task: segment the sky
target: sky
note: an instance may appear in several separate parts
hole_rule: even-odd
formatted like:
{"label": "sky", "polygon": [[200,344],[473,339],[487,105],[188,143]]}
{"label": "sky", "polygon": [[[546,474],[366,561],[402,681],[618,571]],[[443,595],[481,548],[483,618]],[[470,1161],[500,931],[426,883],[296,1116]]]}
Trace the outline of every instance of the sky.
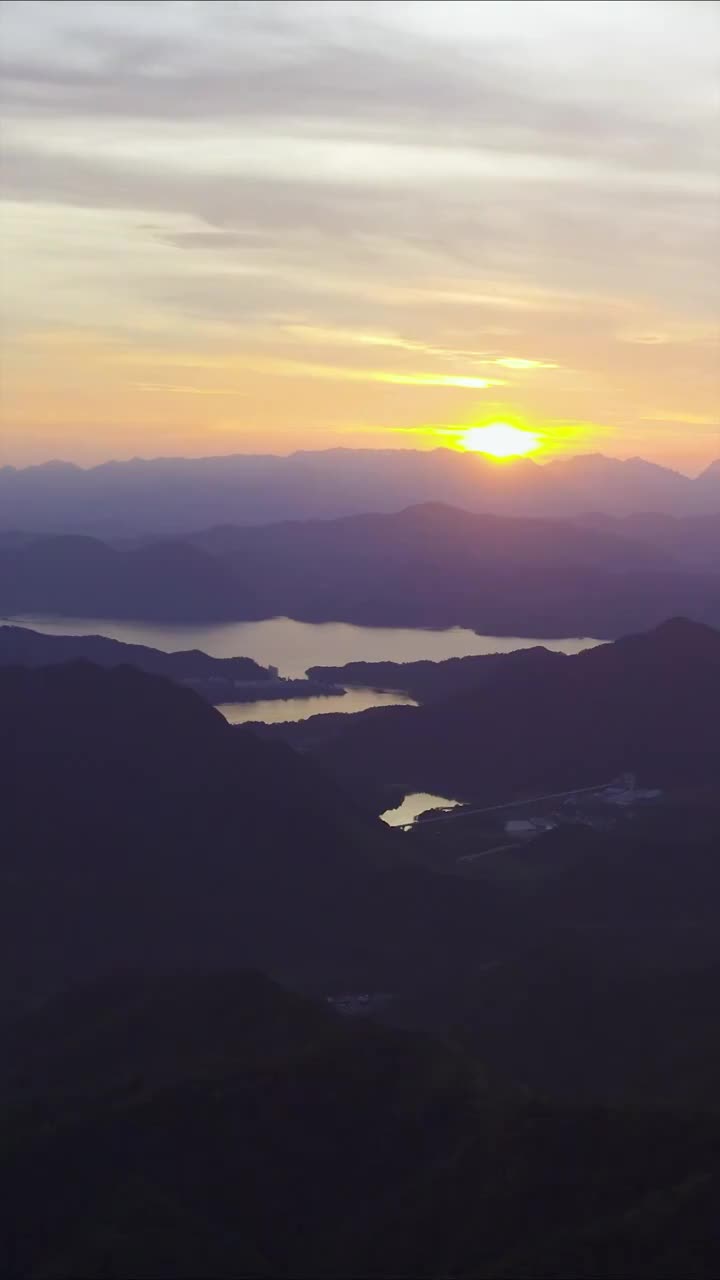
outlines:
{"label": "sky", "polygon": [[427,448],[456,443],[458,429],[501,420],[538,432],[542,458],[577,451],[644,457],[694,474],[720,454],[720,6],[712,0],[559,0],[410,0],[224,2],[184,0],[5,0],[0,15],[2,355],[0,462],[21,465],[61,457],[87,465],[111,457],[289,452],[320,448]]}

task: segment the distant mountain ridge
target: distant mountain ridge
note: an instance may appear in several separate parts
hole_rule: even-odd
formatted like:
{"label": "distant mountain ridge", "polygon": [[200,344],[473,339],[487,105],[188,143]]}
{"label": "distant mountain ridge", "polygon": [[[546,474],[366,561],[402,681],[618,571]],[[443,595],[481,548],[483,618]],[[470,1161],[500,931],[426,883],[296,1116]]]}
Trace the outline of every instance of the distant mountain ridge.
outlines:
{"label": "distant mountain ridge", "polygon": [[219,522],[259,524],[285,519],[329,518],[366,511],[392,511],[423,501],[443,501],[472,510],[519,515],[576,515],[592,509],[616,516],[649,511],[684,515],[720,512],[720,460],[695,479],[638,458],[620,460],[598,455],[581,455],[541,465],[527,458],[498,464],[481,455],[444,449],[430,451],[333,449],[285,456],[240,454],[196,459],[164,458],[108,462],[85,470],[70,463],[54,462],[26,468],[0,467],[0,528],[117,535],[140,533],[176,534]]}
{"label": "distant mountain ridge", "polygon": [[650,526],[629,537],[623,521],[607,521],[607,527],[542,517],[512,517],[471,511],[429,501],[397,512],[352,515],[330,520],[285,521],[263,526],[221,525],[174,540],[139,539],[137,545],[111,545],[79,535],[0,537],[0,615],[19,618],[41,614],[174,621],[236,621],[284,616],[311,622],[341,621],[360,625],[443,628],[461,626],[486,634],[535,637],[582,636],[609,638],[654,626],[669,616],[682,615],[720,625],[720,520],[684,521],[682,534],[663,542]]}
{"label": "distant mountain ridge", "polygon": [[716,570],[720,560],[720,513],[705,515],[681,517],[655,512],[645,512],[616,518],[598,512],[576,517],[574,522],[585,528],[593,528],[607,533],[612,532],[623,538],[641,542],[668,556],[676,566]]}
{"label": "distant mountain ridge", "polygon": [[232,573],[218,559],[189,544],[170,541],[156,542],[138,549],[118,549],[90,536],[67,535],[16,540],[0,548],[0,613],[8,616],[34,612],[172,620],[202,617],[230,619],[238,616],[236,601],[241,595],[246,616],[254,616],[252,590],[240,574]]}

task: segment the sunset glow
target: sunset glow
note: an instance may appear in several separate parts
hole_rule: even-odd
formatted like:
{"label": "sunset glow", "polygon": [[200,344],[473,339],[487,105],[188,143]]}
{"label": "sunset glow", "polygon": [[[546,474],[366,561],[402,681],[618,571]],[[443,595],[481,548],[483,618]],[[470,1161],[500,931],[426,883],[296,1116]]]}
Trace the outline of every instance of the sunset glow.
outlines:
{"label": "sunset glow", "polygon": [[522,456],[534,451],[540,446],[540,439],[538,435],[507,423],[497,422],[486,426],[469,428],[461,435],[461,447],[465,450],[485,453],[498,459]]}
{"label": "sunset glow", "polygon": [[[0,210],[2,377],[0,464],[23,466],[56,457],[87,465],[135,456],[273,454],[333,448],[432,448],[447,443],[507,459],[538,448],[520,429],[538,423],[543,459],[586,451],[644,458],[695,474],[718,452],[718,351],[716,97],[717,5],[672,1],[616,4],[443,0],[273,3],[88,0],[10,0],[2,6],[3,189]],[[509,422],[517,429],[496,440],[475,430]],[[585,424],[581,435],[554,429],[561,423]]]}

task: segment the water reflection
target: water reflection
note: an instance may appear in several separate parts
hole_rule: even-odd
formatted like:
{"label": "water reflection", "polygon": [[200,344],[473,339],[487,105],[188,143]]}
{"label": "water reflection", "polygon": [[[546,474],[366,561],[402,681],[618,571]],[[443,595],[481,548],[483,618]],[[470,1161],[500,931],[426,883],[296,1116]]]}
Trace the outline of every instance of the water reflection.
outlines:
{"label": "water reflection", "polygon": [[404,827],[412,825],[420,815],[430,810],[439,809],[450,809],[458,806],[460,802],[450,798],[423,792],[415,792],[405,796],[401,805],[394,809],[387,810],[380,815],[381,819],[387,824],[394,827]]}
{"label": "water reflection", "polygon": [[349,713],[367,710],[373,707],[399,705],[418,705],[411,697],[399,692],[379,691],[367,688],[351,687],[345,695],[315,696],[304,698],[264,700],[248,703],[220,703],[217,708],[232,725],[259,721],[270,724],[304,720],[313,715],[337,712]]}
{"label": "water reflection", "polygon": [[55,617],[45,615],[14,620],[19,624],[50,634],[73,635],[98,635],[169,651],[199,649],[215,657],[248,656],[263,665],[276,666],[283,677],[302,678],[308,667],[316,665],[341,665],[353,661],[384,661],[407,662],[422,660],[440,661],[449,658],[511,651],[541,645],[554,650],[572,654],[594,646],[601,641],[582,637],[547,640],[532,638],[480,635],[461,627],[438,630],[359,626],[342,623],[305,623],[286,618],[276,618],[255,622],[208,624],[168,624],[106,619]]}

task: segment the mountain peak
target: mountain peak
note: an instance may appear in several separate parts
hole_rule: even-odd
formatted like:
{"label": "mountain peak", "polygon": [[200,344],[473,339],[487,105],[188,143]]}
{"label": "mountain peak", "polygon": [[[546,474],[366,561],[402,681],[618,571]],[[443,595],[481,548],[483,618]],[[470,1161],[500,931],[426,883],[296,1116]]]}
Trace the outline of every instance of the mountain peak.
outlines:
{"label": "mountain peak", "polygon": [[675,616],[659,624],[648,634],[652,637],[672,640],[679,639],[685,643],[703,639],[707,641],[711,639],[715,645],[720,645],[720,631],[708,625],[683,616]]}
{"label": "mountain peak", "polygon": [[0,472],[0,527],[101,533],[177,534],[213,524],[259,525],[291,520],[327,519],[373,511],[393,512],[426,501],[446,502],[462,509],[506,515],[572,516],[591,509],[619,516],[657,509],[680,515],[706,513],[720,507],[720,467],[713,464],[696,480],[641,458],[622,460],[594,452],[542,462],[528,457],[508,460],[504,465],[482,454],[441,447],[433,449],[342,449],[298,452],[287,456],[239,454],[201,458],[132,459],[110,462],[86,469],[63,463]]}
{"label": "mountain peak", "polygon": [[620,653],[630,647],[643,650],[648,656],[652,653],[677,663],[692,663],[693,659],[720,659],[720,631],[706,624],[681,616],[673,616],[649,631],[626,636],[616,641],[614,646]]}

